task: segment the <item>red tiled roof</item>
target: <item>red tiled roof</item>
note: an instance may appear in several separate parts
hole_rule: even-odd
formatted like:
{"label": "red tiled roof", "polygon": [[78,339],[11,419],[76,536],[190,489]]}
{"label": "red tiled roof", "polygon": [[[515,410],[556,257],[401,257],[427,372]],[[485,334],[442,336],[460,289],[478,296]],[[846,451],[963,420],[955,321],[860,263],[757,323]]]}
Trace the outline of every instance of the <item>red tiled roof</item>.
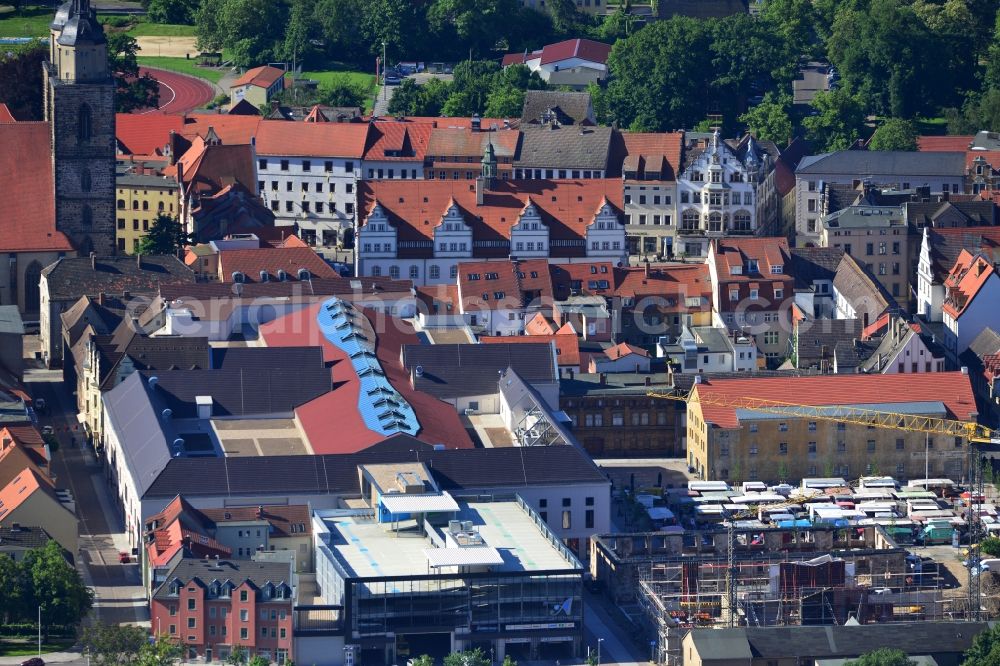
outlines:
{"label": "red tiled roof", "polygon": [[535,59],[540,59],[540,64],[544,65],[572,58],[577,58],[605,64],[612,46],[587,39],[571,39],[556,43],[547,45],[543,49],[527,53],[516,53],[506,54],[502,60],[502,65],[522,64]]}
{"label": "red tiled roof", "polygon": [[[270,534],[271,538],[282,538],[286,537],[311,534],[311,519],[308,505],[303,504],[292,504],[288,505],[271,505],[238,507],[210,508],[202,509],[200,513],[217,525],[230,521],[267,521],[272,527]],[[291,525],[302,525],[304,530],[292,532]]]}
{"label": "red tiled roof", "polygon": [[233,273],[238,271],[244,274],[246,282],[259,282],[261,270],[269,274],[269,280],[278,281],[277,273],[280,269],[286,272],[286,281],[298,281],[298,270],[304,268],[310,271],[311,278],[336,278],[340,275],[335,271],[309,247],[267,247],[258,249],[226,250],[219,252],[219,265],[220,277],[223,282],[231,282]]}
{"label": "red tiled roof", "polygon": [[941,309],[955,319],[961,316],[986,282],[996,273],[992,263],[979,254],[973,255],[967,250],[963,249],[949,275],[945,280],[946,296]]}
{"label": "red tiled roof", "polygon": [[[318,328],[318,311],[325,304],[319,303],[271,322],[260,328],[260,333],[267,346],[321,346],[324,351],[324,359],[331,368],[333,390],[295,409],[296,416],[314,452],[318,454],[353,453],[384,440],[385,436],[368,429],[358,409],[360,381],[347,354],[328,341]],[[411,387],[409,373],[400,363],[402,344],[419,344],[419,340],[411,325],[401,320],[386,321],[383,315],[364,309],[364,314],[373,325],[381,323],[378,329],[375,352],[387,379],[412,407],[421,426],[416,438],[430,444],[443,444],[449,448],[473,448],[472,443],[453,406],[427,394],[416,391]]]}
{"label": "red tiled roof", "polygon": [[604,354],[611,360],[616,360],[621,358],[625,358],[631,355],[636,355],[644,357],[649,357],[649,353],[645,350],[624,342],[604,350]]}
{"label": "red tiled roof", "polygon": [[0,192],[4,192],[4,207],[0,224],[0,252],[73,251],[71,243],[63,233],[56,230],[55,222],[52,161],[49,149],[49,124],[44,122],[16,122],[12,123],[0,123]]}
{"label": "red tiled roof", "polygon": [[[776,279],[788,275],[786,271],[790,268],[790,258],[788,242],[785,237],[773,237],[769,238],[730,238],[714,240],[716,271],[720,281],[758,281],[762,279]],[[748,259],[757,259],[761,275],[747,275],[745,271]],[[781,273],[775,273],[770,269],[775,266],[781,266]],[[738,275],[732,272],[733,267],[740,267],[742,272]]]}
{"label": "red tiled roof", "polygon": [[[616,295],[625,298],[661,297],[665,301],[658,303],[658,308],[662,311],[690,312],[695,311],[709,311],[711,307],[712,288],[708,266],[704,264],[678,264],[652,267],[647,276],[645,268],[616,268]],[[700,298],[699,305],[688,304],[687,298]]]}
{"label": "red tiled roof", "polygon": [[[519,309],[532,303],[538,306],[550,305],[553,299],[553,291],[547,259],[531,259],[514,262],[461,262],[458,267],[458,285],[463,313],[491,309]],[[503,294],[498,299],[496,294]]]}
{"label": "red tiled roof", "polygon": [[[695,386],[698,396],[705,398],[714,395],[723,395],[735,398],[746,396],[810,406],[888,404],[915,402],[942,402],[947,410],[949,418],[965,420],[978,411],[968,375],[960,372],[937,372],[912,374],[843,374],[771,378],[709,380]],[[734,428],[740,426],[735,407],[713,405],[702,402],[701,410],[705,421],[724,428]]]}
{"label": "red tiled roof", "polygon": [[932,152],[964,152],[968,150],[975,138],[973,135],[954,135],[950,136],[917,136],[917,147],[919,151]]}
{"label": "red tiled roof", "polygon": [[145,114],[130,114],[122,113],[116,114],[116,135],[119,145],[119,150],[122,154],[141,155],[164,155],[169,142],[169,135],[172,130],[179,134],[183,134],[185,120],[183,116],[154,112]]}
{"label": "red tiled roof", "polygon": [[343,157],[360,159],[364,154],[369,128],[369,124],[359,123],[308,123],[271,120],[261,120],[256,139],[256,153],[262,156]]}
{"label": "red tiled roof", "polygon": [[[543,222],[549,226],[550,240],[580,240],[585,238],[587,228],[606,199],[620,219],[623,193],[620,180],[610,179],[588,180],[544,180],[498,181],[493,189],[484,193],[484,205],[478,205],[475,191],[476,183],[471,181],[419,181],[397,180],[359,182],[359,228],[363,226],[376,202],[380,204],[397,230],[399,241],[433,240],[434,230],[454,200],[466,221],[472,228],[474,241],[509,240],[511,227],[517,223],[522,211],[530,201],[536,205]],[[552,256],[573,255],[574,248],[553,247]],[[492,256],[489,251],[477,250],[477,256]],[[497,256],[505,256],[509,251],[499,247]]]}
{"label": "red tiled roof", "polygon": [[[471,128],[473,118],[469,117],[408,116],[390,118],[378,117],[365,117],[365,120],[377,125],[384,123],[405,123],[411,125],[421,124],[429,125],[433,128],[452,128],[467,129]],[[504,127],[505,120],[513,124],[516,120],[508,118],[480,118],[480,128],[488,128],[494,125],[498,127]]]}
{"label": "red tiled roof", "polygon": [[257,184],[254,176],[253,151],[249,145],[207,144],[201,137],[196,137],[191,146],[179,159],[182,187],[185,192],[192,193],[215,194],[234,183],[238,183],[251,192],[256,191]]}
{"label": "red tiled roof", "polygon": [[885,328],[889,325],[891,314],[888,312],[881,314],[873,323],[863,329],[861,338],[864,340],[868,340],[877,335]]}
{"label": "red tiled roof", "polygon": [[331,122],[322,111],[319,105],[314,105],[311,109],[308,115],[304,118],[303,122]]}
{"label": "red tiled roof", "polygon": [[14,117],[5,103],[0,102],[0,123],[12,123],[18,121]]}
{"label": "red tiled roof", "polygon": [[249,144],[251,140],[257,133],[259,127],[263,121],[260,116],[252,116],[213,114],[192,114],[184,117],[184,124],[180,134],[189,140],[193,140],[197,136],[204,138],[211,128],[217,134],[223,144]]}
{"label": "red tiled roof", "polygon": [[988,382],[992,383],[995,378],[1000,374],[1000,354],[988,354],[983,356],[982,360],[984,365],[983,375]]}
{"label": "red tiled roof", "polygon": [[416,298],[426,306],[427,312],[432,315],[437,314],[458,313],[458,288],[456,284],[441,284],[437,285],[426,285],[414,287],[416,294]]}
{"label": "red tiled roof", "polygon": [[551,336],[556,334],[556,330],[552,322],[542,313],[538,312],[525,323],[525,333],[529,336]]}
{"label": "red tiled roof", "polygon": [[[518,130],[502,129],[495,131],[474,131],[470,128],[437,128],[432,130],[426,152],[428,158],[463,157],[480,159],[483,155],[488,143],[492,144],[497,157],[515,157],[521,134]],[[475,165],[463,162],[460,168],[468,168]],[[438,160],[434,166],[442,166]]]}
{"label": "red tiled roof", "polygon": [[268,66],[260,66],[246,71],[244,75],[231,84],[230,88],[246,85],[252,85],[264,88],[269,88],[275,81],[284,76],[285,72],[280,69]]}
{"label": "red tiled roof", "polygon": [[7,485],[0,489],[0,523],[2,523],[6,515],[16,509],[37,491],[46,491],[51,494],[51,488],[48,481],[30,466],[25,466]]}
{"label": "red tiled roof", "polygon": [[[429,138],[433,129],[430,125],[419,123],[406,123],[390,121],[385,121],[371,124],[364,156],[365,160],[391,160],[423,161],[425,156]],[[390,152],[398,154],[386,154]]]}
{"label": "red tiled roof", "polygon": [[[644,170],[651,168],[651,161],[660,156],[665,159],[669,168],[661,177],[665,180],[673,180],[681,167],[683,136],[683,132],[645,133],[638,133],[622,132],[621,136],[624,142],[626,151],[625,163],[631,167],[634,159],[636,168],[642,166]],[[641,164],[640,160],[646,164]]]}

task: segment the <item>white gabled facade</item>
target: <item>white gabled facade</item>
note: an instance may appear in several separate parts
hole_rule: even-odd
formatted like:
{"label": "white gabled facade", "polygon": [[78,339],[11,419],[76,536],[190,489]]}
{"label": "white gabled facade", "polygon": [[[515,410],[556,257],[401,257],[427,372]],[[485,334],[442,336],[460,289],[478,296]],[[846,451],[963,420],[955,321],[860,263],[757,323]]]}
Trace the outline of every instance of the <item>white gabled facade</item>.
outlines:
{"label": "white gabled facade", "polygon": [[753,235],[769,224],[775,213],[775,198],[773,176],[773,165],[769,156],[761,150],[752,137],[742,158],[720,139],[716,130],[707,148],[680,174],[677,180],[676,213],[676,239],[673,243],[673,252],[685,256],[706,257],[711,239],[734,235]]}
{"label": "white gabled facade", "polygon": [[627,252],[624,222],[612,208],[608,200],[604,199],[587,228],[586,235],[586,254],[588,258],[627,262]]}
{"label": "white gabled facade", "polygon": [[542,258],[547,257],[550,249],[549,229],[542,219],[535,204],[529,196],[526,206],[522,209],[518,222],[511,229],[511,254],[519,258]]}
{"label": "white gabled facade", "polygon": [[312,246],[334,246],[342,238],[345,230],[354,227],[357,183],[361,173],[361,159],[334,156],[306,157],[291,155],[268,155],[257,152],[258,194],[275,214],[277,226],[299,225],[299,237]]}

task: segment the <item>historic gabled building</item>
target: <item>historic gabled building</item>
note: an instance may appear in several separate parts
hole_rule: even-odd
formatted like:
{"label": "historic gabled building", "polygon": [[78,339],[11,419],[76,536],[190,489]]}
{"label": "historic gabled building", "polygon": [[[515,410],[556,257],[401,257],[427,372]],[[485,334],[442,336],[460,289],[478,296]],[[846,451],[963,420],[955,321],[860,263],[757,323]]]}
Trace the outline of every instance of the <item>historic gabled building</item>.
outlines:
{"label": "historic gabled building", "polygon": [[703,149],[689,148],[685,166],[677,181],[677,229],[673,252],[682,256],[702,257],[707,255],[710,239],[724,236],[766,234],[776,221],[777,205],[774,183],[774,164],[771,156],[750,134],[738,143],[723,142],[716,131]]}
{"label": "historic gabled building", "polygon": [[621,208],[621,186],[615,181],[602,179],[505,181],[497,180],[495,155],[488,144],[482,167],[483,176],[475,181],[383,181],[360,185],[357,275],[363,276],[386,276],[411,280],[417,284],[455,283],[459,263],[464,261],[548,258],[557,264],[598,258],[614,262],[626,260],[625,234]]}

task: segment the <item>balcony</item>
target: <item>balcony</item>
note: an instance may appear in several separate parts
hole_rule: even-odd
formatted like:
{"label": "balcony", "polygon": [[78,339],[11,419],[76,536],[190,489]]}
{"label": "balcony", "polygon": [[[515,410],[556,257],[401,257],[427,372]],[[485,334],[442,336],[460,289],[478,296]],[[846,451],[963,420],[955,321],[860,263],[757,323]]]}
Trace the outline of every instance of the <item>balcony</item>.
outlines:
{"label": "balcony", "polygon": [[684,236],[704,236],[706,232],[703,228],[699,227],[690,227],[682,226],[677,229],[677,234]]}

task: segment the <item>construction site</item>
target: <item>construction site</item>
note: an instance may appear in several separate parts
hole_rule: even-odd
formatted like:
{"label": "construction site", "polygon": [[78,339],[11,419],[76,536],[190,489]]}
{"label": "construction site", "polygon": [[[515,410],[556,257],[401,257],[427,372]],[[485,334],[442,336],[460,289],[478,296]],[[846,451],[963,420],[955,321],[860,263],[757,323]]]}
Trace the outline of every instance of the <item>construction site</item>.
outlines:
{"label": "construction site", "polygon": [[963,618],[969,605],[966,593],[956,589],[956,579],[933,560],[913,556],[894,542],[879,525],[838,528],[822,526],[788,528],[758,527],[663,533],[603,535],[594,539],[591,548],[591,573],[619,605],[644,627],[657,663],[681,666],[681,640],[692,627],[710,627],[862,624]]}

